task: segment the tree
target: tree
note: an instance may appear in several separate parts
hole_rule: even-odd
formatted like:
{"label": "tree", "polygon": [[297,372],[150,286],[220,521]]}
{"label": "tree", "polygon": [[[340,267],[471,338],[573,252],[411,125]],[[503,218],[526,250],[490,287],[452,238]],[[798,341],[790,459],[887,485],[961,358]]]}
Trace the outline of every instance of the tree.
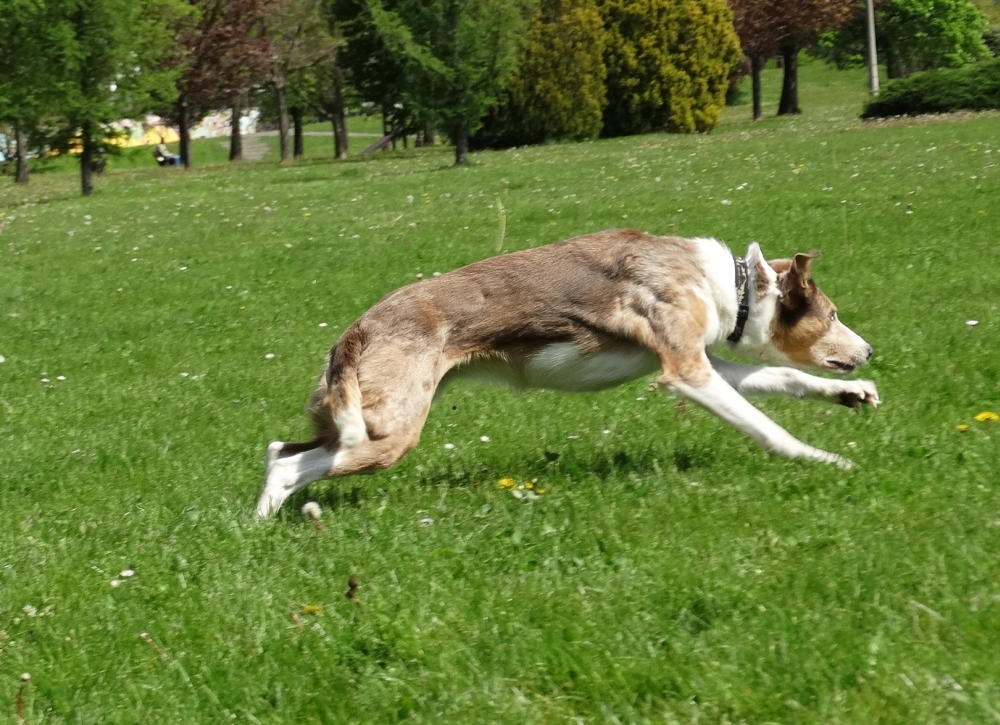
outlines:
{"label": "tree", "polygon": [[766,59],[777,52],[778,44],[777,40],[766,32],[769,22],[766,5],[752,0],[731,0],[730,4],[733,14],[735,28],[740,40],[744,54],[749,58],[751,69],[753,121],[762,119],[761,73]]}
{"label": "tree", "polygon": [[274,8],[274,0],[188,0],[192,11],[175,26],[173,53],[168,63],[179,68],[173,102],[166,105],[162,113],[176,122],[179,128],[180,154],[185,167],[191,167],[190,126],[208,110],[214,107],[233,107],[254,82],[264,76],[271,62],[271,44],[262,34],[264,17]]}
{"label": "tree", "polygon": [[0,55],[0,122],[9,126],[14,136],[16,165],[15,180],[20,183],[29,183],[27,159],[28,133],[36,128],[40,118],[44,113],[57,105],[58,82],[57,69],[51,61],[52,48],[60,46],[63,27],[52,21],[47,6],[32,0],[7,0],[0,15],[0,36],[5,47]]}
{"label": "tree", "polygon": [[[914,72],[943,67],[958,67],[989,57],[991,53],[984,39],[988,26],[986,17],[971,0],[885,0],[876,4],[876,23],[879,55],[886,58],[887,73],[890,78],[902,78]],[[863,62],[865,46],[864,15],[857,11],[849,23],[840,30],[823,34],[816,53],[839,67],[858,65]]]}
{"label": "tree", "polygon": [[608,102],[604,112],[604,134],[610,136],[657,131],[683,132],[708,131],[718,123],[724,103],[729,73],[740,58],[739,42],[732,24],[732,15],[724,0],[602,0],[601,9],[609,36],[605,56],[608,72],[607,86]]}
{"label": "tree", "polygon": [[160,63],[167,54],[170,40],[166,27],[185,12],[182,4],[173,0],[139,3],[126,0],[48,0],[46,21],[52,25],[48,31],[59,43],[47,50],[54,83],[56,106],[51,109],[52,121],[57,127],[52,138],[54,146],[63,150],[79,149],[82,194],[93,193],[92,172],[101,168],[106,139],[112,134],[109,124],[123,118],[133,118],[147,112],[155,98],[169,97],[176,70]]}
{"label": "tree", "polygon": [[490,111],[472,144],[478,147],[502,147],[540,143],[550,139],[567,138],[580,139],[598,136],[603,126],[603,110],[606,103],[605,83],[607,72],[604,60],[606,34],[596,0],[542,0],[541,6],[532,21],[528,31],[528,40],[518,67],[498,105]]}
{"label": "tree", "polygon": [[[297,75],[301,81],[310,77],[302,72],[330,59],[336,51],[336,43],[331,31],[329,19],[320,0],[279,0],[279,4],[266,20],[266,33],[273,50],[270,79],[274,89],[278,108],[280,157],[283,162],[289,157],[287,138],[289,125],[288,84]],[[301,145],[301,115],[303,104],[301,100],[295,105],[298,120],[297,137]]]}
{"label": "tree", "polygon": [[479,127],[488,109],[497,103],[500,94],[516,67],[528,23],[536,8],[536,0],[384,0],[367,0],[359,20],[373,26],[382,44],[379,52],[388,55],[394,65],[402,69],[403,85],[399,90],[406,106],[418,118],[429,118],[449,135],[455,146],[456,165],[466,164],[469,138]]}
{"label": "tree", "polygon": [[[797,63],[799,51],[823,32],[838,28],[849,20],[856,7],[856,0],[747,0],[730,0],[741,42],[747,55],[759,58],[776,50],[782,58],[783,81],[781,98],[777,115],[800,113],[798,100]],[[759,94],[755,106],[755,118],[759,118]],[[759,75],[760,65],[755,72]]]}

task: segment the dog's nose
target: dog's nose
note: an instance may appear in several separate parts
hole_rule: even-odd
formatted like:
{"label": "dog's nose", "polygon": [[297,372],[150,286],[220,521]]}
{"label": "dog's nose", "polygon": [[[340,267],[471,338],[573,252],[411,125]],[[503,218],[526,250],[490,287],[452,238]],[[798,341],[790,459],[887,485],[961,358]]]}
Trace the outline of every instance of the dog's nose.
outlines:
{"label": "dog's nose", "polygon": [[870,359],[873,354],[873,349],[871,345],[867,345],[866,354],[866,359],[865,357],[866,362]]}

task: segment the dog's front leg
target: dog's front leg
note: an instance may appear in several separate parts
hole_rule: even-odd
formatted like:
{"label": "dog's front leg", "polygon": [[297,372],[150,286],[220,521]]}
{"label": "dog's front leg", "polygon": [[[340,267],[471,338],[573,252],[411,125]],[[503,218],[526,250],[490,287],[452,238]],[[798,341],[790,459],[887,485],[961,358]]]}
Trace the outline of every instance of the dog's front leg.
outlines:
{"label": "dog's front leg", "polygon": [[710,372],[704,377],[708,381],[694,385],[679,381],[663,381],[669,390],[692,400],[755,440],[761,445],[776,454],[791,458],[801,457],[836,464],[845,470],[853,467],[850,461],[838,455],[808,445],[796,439],[741,396],[716,370],[709,368]]}
{"label": "dog's front leg", "polygon": [[755,395],[772,396],[781,395],[798,398],[812,398],[824,400],[853,408],[865,404],[877,407],[881,402],[875,384],[866,380],[838,380],[814,376],[792,368],[747,365],[710,356],[711,365],[731,386],[744,395],[751,396]]}

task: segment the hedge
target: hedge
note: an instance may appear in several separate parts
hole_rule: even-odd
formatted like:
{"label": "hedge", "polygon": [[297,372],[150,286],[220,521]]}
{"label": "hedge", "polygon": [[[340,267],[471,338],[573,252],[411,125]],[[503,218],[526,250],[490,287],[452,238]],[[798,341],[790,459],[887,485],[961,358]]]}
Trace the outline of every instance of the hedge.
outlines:
{"label": "hedge", "polygon": [[1000,109],[1000,57],[956,69],[938,69],[914,74],[906,78],[892,81],[884,88],[880,96],[869,101],[860,117],[870,118],[950,112],[960,110],[979,110]]}

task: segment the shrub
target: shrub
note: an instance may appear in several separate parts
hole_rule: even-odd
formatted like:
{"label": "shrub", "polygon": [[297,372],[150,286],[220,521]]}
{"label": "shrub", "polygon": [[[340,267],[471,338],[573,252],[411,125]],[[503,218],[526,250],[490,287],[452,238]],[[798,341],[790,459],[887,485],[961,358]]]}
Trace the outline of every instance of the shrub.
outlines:
{"label": "shrub", "polygon": [[517,70],[498,106],[491,110],[473,141],[475,147],[503,147],[540,143],[552,139],[581,139],[595,137],[600,133],[603,122],[602,112],[606,101],[605,86],[606,70],[603,58],[606,34],[595,0],[544,0],[528,31],[527,44]]}
{"label": "shrub", "polygon": [[656,131],[684,132],[709,131],[718,123],[725,100],[730,71],[743,55],[733,26],[732,15],[725,0],[601,0],[601,10],[608,35],[605,58],[608,71],[607,86],[608,102],[604,112],[604,135],[615,136]]}
{"label": "shrub", "polygon": [[993,59],[957,69],[940,69],[913,74],[907,78],[891,81],[883,90],[880,96],[868,102],[861,118],[869,118],[969,110],[1000,109],[1000,59]]}

